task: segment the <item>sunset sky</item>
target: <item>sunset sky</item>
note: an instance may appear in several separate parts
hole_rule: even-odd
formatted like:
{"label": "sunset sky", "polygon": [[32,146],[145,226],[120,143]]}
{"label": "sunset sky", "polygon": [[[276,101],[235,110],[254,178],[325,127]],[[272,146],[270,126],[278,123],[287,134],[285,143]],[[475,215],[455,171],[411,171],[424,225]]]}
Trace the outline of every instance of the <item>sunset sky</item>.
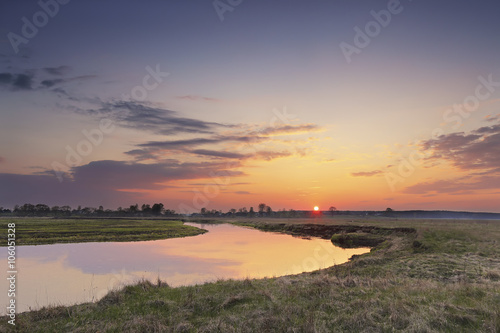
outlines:
{"label": "sunset sky", "polygon": [[24,1],[5,0],[0,3],[0,206],[11,208],[27,202],[54,205],[124,207],[134,204],[161,202],[179,212],[258,206],[261,201],[275,209],[311,209],[316,205],[325,211],[332,205],[341,210],[434,209],[500,212],[500,4],[496,1],[328,1],[310,0],[130,1],[60,0]]}

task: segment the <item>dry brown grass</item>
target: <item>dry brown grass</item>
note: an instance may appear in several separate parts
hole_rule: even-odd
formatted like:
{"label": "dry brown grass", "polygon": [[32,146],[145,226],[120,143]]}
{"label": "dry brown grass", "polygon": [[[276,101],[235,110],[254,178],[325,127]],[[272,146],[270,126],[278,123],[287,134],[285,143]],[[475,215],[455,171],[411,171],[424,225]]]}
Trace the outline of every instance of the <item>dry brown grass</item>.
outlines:
{"label": "dry brown grass", "polygon": [[[26,313],[19,316],[19,331],[27,332],[337,332],[500,332],[500,249],[498,245],[500,223],[490,221],[431,221],[427,220],[391,221],[372,219],[349,222],[350,217],[340,221],[331,219],[323,223],[371,225],[416,228],[417,234],[393,234],[375,250],[346,264],[309,273],[270,279],[234,281],[220,281],[199,286],[173,288],[157,283],[144,282],[111,293],[98,303],[47,309]],[[272,220],[268,223],[284,223]],[[3,322],[0,327],[6,330]]]}

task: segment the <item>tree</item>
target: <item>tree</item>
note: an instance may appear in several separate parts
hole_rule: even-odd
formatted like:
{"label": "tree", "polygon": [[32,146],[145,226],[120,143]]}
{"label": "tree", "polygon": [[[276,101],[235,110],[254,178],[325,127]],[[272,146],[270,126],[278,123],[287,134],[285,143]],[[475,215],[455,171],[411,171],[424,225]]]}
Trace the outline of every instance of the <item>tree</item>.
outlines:
{"label": "tree", "polygon": [[175,214],[175,210],[167,209],[166,209],[164,213],[165,216],[174,216]]}
{"label": "tree", "polygon": [[392,208],[387,208],[385,211],[385,212],[390,213],[394,211]]}
{"label": "tree", "polygon": [[70,215],[71,213],[71,207],[67,205],[63,206],[60,208],[61,212],[62,212],[66,215]]}
{"label": "tree", "polygon": [[266,214],[267,212],[268,216],[271,216],[272,212],[272,210],[270,206],[266,206]]}
{"label": "tree", "polygon": [[155,215],[161,215],[162,212],[164,208],[164,205],[161,203],[154,203],[151,209],[152,214]]}
{"label": "tree", "polygon": [[147,214],[151,213],[151,208],[149,204],[143,204],[141,208],[142,212]]}
{"label": "tree", "polygon": [[329,212],[330,210],[332,217],[335,213],[336,211],[337,213],[337,208],[333,206],[332,205],[329,209]]}
{"label": "tree", "polygon": [[139,210],[138,204],[134,204],[136,205],[131,205],[129,208],[129,212],[132,214],[136,214]]}
{"label": "tree", "polygon": [[237,210],[233,208],[228,211],[232,214],[231,215],[235,216],[234,215],[236,214]]}
{"label": "tree", "polygon": [[264,213],[264,211],[266,208],[267,207],[265,203],[261,203],[258,205],[259,211],[259,213],[262,214]]}
{"label": "tree", "polygon": [[206,215],[207,214],[207,210],[204,206],[202,209],[201,207],[200,214],[202,215]]}
{"label": "tree", "polygon": [[42,204],[37,204],[35,207],[36,213],[37,215],[41,215],[43,216],[47,215],[50,211],[50,207],[48,205]]}
{"label": "tree", "polygon": [[252,208],[251,206],[248,214],[250,217],[253,217],[255,214],[253,206]]}

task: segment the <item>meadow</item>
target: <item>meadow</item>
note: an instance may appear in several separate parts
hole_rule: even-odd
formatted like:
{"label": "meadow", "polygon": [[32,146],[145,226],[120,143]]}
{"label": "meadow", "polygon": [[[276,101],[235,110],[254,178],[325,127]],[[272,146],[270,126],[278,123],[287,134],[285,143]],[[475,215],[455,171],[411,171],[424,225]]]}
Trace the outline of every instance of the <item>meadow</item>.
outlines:
{"label": "meadow", "polygon": [[204,233],[204,230],[183,224],[180,220],[116,218],[87,219],[83,218],[64,219],[44,218],[5,218],[0,220],[2,241],[0,242],[0,246],[6,246],[7,238],[7,223],[16,223],[16,245],[35,245],[63,243],[102,242],[118,241],[122,242],[131,241],[140,241],[164,239],[170,238],[192,236]]}
{"label": "meadow", "polygon": [[[500,221],[444,220],[420,220],[373,217],[336,216],[313,219],[229,219],[224,221],[268,231],[290,233],[300,237],[315,236],[321,230],[337,244],[351,247],[367,241],[375,245],[370,253],[355,257],[348,263],[308,273],[274,278],[218,281],[201,285],[173,288],[163,281],[145,281],[113,291],[97,302],[66,307],[62,306],[48,307],[18,315],[16,329],[21,332],[395,332],[500,332]],[[7,320],[4,316],[0,321],[0,331],[9,331]],[[334,234],[327,234],[331,228],[340,231]]]}

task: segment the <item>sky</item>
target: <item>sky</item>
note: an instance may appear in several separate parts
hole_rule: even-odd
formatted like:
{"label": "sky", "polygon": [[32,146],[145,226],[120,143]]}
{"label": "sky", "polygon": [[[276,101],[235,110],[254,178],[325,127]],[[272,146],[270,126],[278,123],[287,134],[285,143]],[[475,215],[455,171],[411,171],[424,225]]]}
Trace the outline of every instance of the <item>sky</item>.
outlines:
{"label": "sky", "polygon": [[276,209],[311,210],[315,205],[326,211],[331,205],[340,210],[380,210],[391,209],[460,210],[500,212],[500,44],[498,40],[500,4],[496,1],[384,1],[254,0],[178,1],[56,0],[26,1],[4,0],[0,4],[0,206],[11,208],[16,204],[33,203],[111,208],[158,202],[181,213],[198,211],[203,208],[223,210],[256,207],[262,202]]}

